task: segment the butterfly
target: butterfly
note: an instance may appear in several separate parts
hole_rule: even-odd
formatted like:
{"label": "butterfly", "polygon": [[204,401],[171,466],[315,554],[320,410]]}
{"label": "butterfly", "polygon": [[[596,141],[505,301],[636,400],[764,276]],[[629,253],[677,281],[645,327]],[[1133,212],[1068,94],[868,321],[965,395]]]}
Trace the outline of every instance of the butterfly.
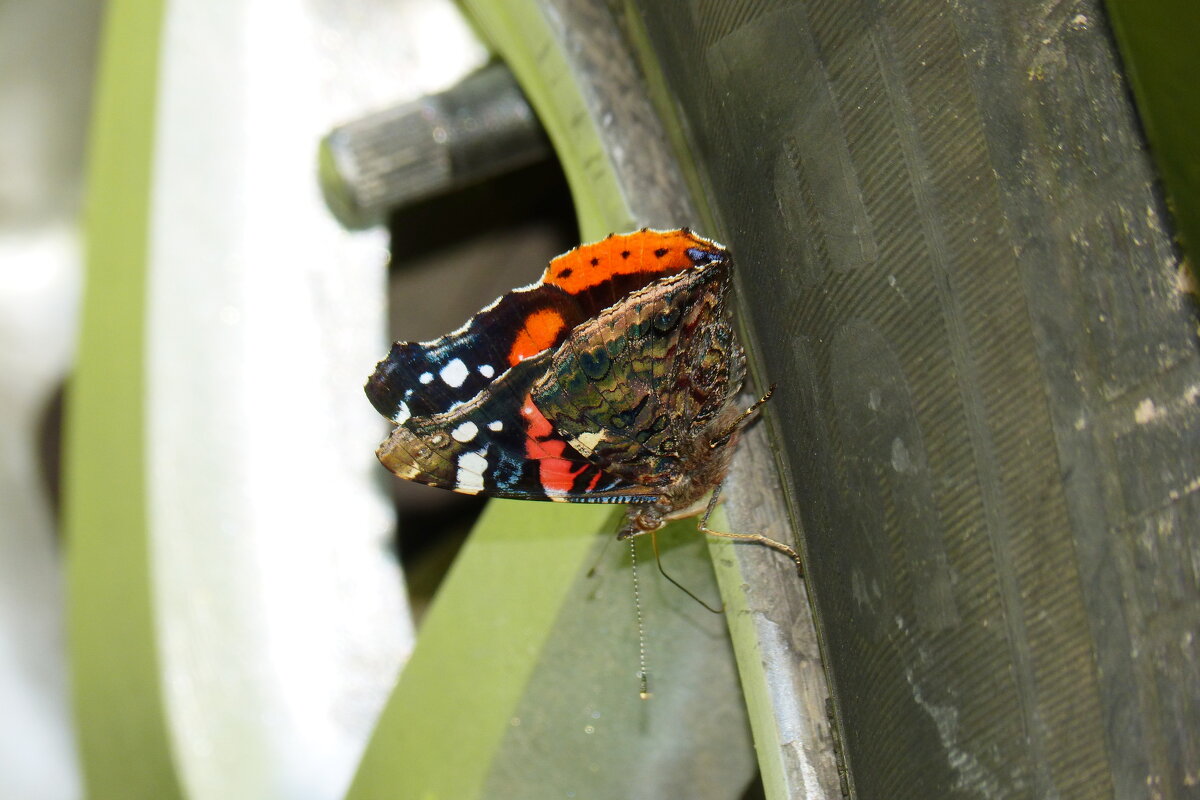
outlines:
{"label": "butterfly", "polygon": [[644,229],[580,246],[552,260],[539,281],[502,295],[456,330],[431,342],[396,342],[368,380],[364,391],[376,409],[396,425],[376,453],[385,467],[401,478],[462,493],[514,499],[629,505],[619,540],[657,530],[670,520],[703,514],[699,529],[707,533],[766,544],[800,562],[793,548],[759,535],[722,533],[706,527],[740,434],[771,393],[748,405],[741,400],[746,358],[735,336],[728,310],[733,261],[726,247],[689,231]]}

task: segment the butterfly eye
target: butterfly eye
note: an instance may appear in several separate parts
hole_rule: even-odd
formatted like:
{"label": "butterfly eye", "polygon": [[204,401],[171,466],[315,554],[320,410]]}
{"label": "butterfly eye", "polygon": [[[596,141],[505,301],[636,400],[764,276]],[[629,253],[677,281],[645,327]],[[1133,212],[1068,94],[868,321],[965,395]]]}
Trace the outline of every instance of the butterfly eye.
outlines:
{"label": "butterfly eye", "polygon": [[656,329],[663,332],[668,331],[676,325],[679,320],[681,312],[680,308],[676,307],[666,310],[655,315],[653,319],[653,324]]}
{"label": "butterfly eye", "polygon": [[579,354],[579,362],[585,374],[592,380],[600,380],[608,373],[610,361],[606,348],[602,346]]}
{"label": "butterfly eye", "polygon": [[701,266],[723,260],[723,254],[718,252],[697,248],[688,248],[685,252],[687,256],[694,266]]}

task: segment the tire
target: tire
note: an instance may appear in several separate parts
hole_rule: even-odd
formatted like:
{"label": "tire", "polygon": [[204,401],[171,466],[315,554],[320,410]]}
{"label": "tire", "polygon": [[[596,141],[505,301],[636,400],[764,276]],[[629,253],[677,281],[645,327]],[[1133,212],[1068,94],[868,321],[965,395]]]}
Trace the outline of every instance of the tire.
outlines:
{"label": "tire", "polygon": [[624,17],[697,194],[707,201],[713,234],[733,249],[759,383],[779,384],[771,409],[785,493],[799,527],[850,794],[864,798],[1179,798],[1200,796],[1200,369],[1194,300],[1179,289],[1180,258],[1103,11],[1096,3],[986,2],[663,2],[630,0]]}

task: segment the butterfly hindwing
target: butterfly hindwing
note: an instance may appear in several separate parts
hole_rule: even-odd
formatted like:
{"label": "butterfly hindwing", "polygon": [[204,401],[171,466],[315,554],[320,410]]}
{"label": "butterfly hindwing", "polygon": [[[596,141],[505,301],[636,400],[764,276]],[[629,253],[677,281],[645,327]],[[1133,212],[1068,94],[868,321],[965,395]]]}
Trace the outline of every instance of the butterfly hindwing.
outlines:
{"label": "butterfly hindwing", "polygon": [[740,389],[744,376],[744,359],[725,313],[724,303],[729,284],[729,263],[718,261],[658,281],[629,295],[619,309],[611,309],[575,329],[553,355],[550,366],[532,389],[533,402],[576,451],[620,477],[638,485],[657,486],[669,481],[691,455],[685,450],[726,412]]}

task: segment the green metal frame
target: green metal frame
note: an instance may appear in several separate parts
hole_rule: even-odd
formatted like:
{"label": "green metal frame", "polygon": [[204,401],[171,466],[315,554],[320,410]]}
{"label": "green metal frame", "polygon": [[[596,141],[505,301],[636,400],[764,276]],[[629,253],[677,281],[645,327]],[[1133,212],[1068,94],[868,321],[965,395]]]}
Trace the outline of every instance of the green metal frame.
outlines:
{"label": "green metal frame", "polygon": [[1167,194],[1168,205],[1175,219],[1177,234],[1195,276],[1200,279],[1195,253],[1200,243],[1200,92],[1196,78],[1200,73],[1200,11],[1192,0],[1108,0],[1107,7],[1139,113]]}
{"label": "green metal frame", "polygon": [[77,366],[68,393],[65,515],[68,559],[70,657],[80,750],[88,794],[95,797],[172,798],[181,796],[164,713],[145,509],[144,326],[152,167],[162,0],[116,0],[109,6],[104,32],[90,145],[85,233],[87,273]]}

